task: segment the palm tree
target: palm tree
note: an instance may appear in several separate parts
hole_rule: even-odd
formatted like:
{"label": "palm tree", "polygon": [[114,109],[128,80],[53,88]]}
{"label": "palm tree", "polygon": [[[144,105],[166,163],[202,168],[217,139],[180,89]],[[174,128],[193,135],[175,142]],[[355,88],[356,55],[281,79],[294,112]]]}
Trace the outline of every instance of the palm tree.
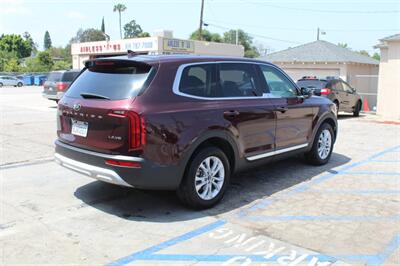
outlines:
{"label": "palm tree", "polygon": [[113,12],[114,12],[118,11],[119,15],[119,19],[120,35],[121,40],[122,38],[122,34],[121,17],[121,12],[125,11],[128,8],[123,4],[116,4],[118,5],[114,5]]}

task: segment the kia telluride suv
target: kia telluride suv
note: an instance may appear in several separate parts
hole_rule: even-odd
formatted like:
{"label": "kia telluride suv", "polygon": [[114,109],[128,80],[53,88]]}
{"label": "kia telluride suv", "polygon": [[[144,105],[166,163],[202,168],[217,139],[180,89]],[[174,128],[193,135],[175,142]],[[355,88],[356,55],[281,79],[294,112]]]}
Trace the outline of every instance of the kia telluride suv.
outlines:
{"label": "kia telluride suv", "polygon": [[270,63],[242,58],[211,57],[182,55],[147,55],[131,56],[124,56],[96,59],[86,62],[85,68],[72,84],[58,104],[57,133],[55,160],[63,166],[102,181],[128,187],[144,189],[175,190],[182,201],[193,208],[209,208],[221,200],[233,173],[258,166],[278,159],[303,153],[308,162],[315,165],[326,164],[330,158],[337,134],[336,107],[329,99],[311,95],[311,91],[306,88],[300,89],[281,69]]}

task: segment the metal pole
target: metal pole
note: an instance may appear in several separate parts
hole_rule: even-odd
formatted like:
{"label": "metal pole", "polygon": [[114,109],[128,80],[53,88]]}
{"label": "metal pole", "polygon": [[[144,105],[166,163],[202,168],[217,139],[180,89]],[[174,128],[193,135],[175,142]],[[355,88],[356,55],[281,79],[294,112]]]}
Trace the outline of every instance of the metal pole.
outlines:
{"label": "metal pole", "polygon": [[318,26],[317,31],[317,42],[319,40],[320,30]]}
{"label": "metal pole", "polygon": [[199,40],[202,40],[202,34],[203,18],[204,4],[204,0],[202,0],[201,3],[201,11],[200,18],[199,33]]}
{"label": "metal pole", "polygon": [[238,45],[239,41],[239,35],[238,37],[239,33],[237,28],[236,30],[236,45]]}

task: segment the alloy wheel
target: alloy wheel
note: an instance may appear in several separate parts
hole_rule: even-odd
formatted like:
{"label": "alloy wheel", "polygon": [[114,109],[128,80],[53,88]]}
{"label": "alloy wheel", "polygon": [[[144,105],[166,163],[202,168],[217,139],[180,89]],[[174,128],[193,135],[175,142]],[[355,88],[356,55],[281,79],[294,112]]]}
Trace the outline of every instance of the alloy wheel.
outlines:
{"label": "alloy wheel", "polygon": [[324,129],[321,133],[319,137],[318,144],[318,154],[320,158],[324,160],[325,159],[329,156],[331,150],[332,144],[332,138],[331,133],[328,129]]}
{"label": "alloy wheel", "polygon": [[209,156],[202,161],[199,166],[196,172],[195,179],[195,188],[198,195],[201,199],[206,200],[210,200],[214,198],[218,195],[222,188],[225,180],[225,170],[224,165],[218,157],[214,156]]}

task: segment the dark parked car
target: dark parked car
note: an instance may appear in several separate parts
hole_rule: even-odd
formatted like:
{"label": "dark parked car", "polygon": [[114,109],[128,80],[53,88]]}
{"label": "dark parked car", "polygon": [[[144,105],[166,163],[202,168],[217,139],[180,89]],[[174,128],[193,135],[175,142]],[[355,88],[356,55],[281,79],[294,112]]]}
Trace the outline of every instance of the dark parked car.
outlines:
{"label": "dark parked car", "polygon": [[315,89],[314,94],[327,97],[336,104],[337,110],[338,112],[341,111],[353,113],[354,116],[358,117],[362,107],[362,101],[360,96],[355,89],[351,87],[348,83],[339,78],[335,77],[327,77],[324,79],[319,79],[316,77],[304,77],[297,81],[297,85],[301,88],[303,87],[307,88],[311,88]]}
{"label": "dark parked car", "polygon": [[47,79],[43,85],[43,90],[42,95],[46,98],[58,102],[68,89],[71,83],[76,77],[81,72],[78,70],[70,70],[68,71],[56,71],[50,72],[47,78]]}
{"label": "dark parked car", "polygon": [[188,205],[197,208],[211,207],[221,200],[232,173],[262,165],[268,162],[297,154],[304,154],[308,162],[317,165],[326,164],[330,158],[337,133],[336,106],[324,97],[311,96],[310,90],[301,89],[280,69],[271,63],[241,58],[210,57],[175,55],[153,56],[124,56],[88,61],[84,70],[73,83],[59,103],[57,116],[58,124],[55,159],[61,165],[96,179],[119,185],[144,189],[157,189],[176,190],[180,199]]}

